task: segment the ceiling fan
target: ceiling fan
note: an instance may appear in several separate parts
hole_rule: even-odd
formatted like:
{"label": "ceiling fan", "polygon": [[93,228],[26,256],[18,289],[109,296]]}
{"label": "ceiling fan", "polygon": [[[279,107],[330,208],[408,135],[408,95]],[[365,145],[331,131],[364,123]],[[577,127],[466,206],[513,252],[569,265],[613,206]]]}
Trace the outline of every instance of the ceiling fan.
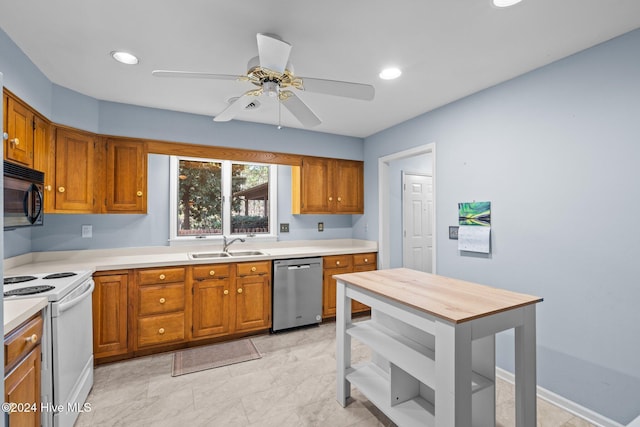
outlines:
{"label": "ceiling fan", "polygon": [[370,85],[357,83],[295,76],[289,57],[292,46],[275,35],[257,33],[258,56],[251,59],[248,64],[248,71],[243,75],[236,75],[216,74],[205,72],[157,70],[152,71],[152,75],[159,77],[201,78],[208,79],[248,81],[258,87],[248,91],[230,103],[228,107],[214,117],[214,121],[221,122],[231,120],[253,102],[255,98],[266,93],[269,97],[274,97],[306,127],[313,127],[321,123],[320,119],[290,88],[310,92],[363,100],[373,100],[375,92],[374,87]]}

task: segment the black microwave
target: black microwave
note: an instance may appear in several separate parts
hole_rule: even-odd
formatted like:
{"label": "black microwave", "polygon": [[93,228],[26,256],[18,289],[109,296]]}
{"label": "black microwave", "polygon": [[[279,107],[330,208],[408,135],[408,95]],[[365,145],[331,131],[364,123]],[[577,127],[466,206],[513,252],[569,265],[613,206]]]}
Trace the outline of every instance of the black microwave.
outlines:
{"label": "black microwave", "polygon": [[4,229],[11,229],[19,227],[38,226],[43,225],[43,197],[44,173],[39,171],[4,161]]}

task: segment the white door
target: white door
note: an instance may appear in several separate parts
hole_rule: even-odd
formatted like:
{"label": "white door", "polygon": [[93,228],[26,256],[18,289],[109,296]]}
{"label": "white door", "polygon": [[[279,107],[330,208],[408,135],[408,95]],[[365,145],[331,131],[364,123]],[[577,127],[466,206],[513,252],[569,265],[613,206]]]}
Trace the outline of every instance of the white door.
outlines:
{"label": "white door", "polygon": [[431,176],[419,174],[411,174],[403,172],[403,267],[431,273],[433,269],[432,263],[433,247],[433,180]]}

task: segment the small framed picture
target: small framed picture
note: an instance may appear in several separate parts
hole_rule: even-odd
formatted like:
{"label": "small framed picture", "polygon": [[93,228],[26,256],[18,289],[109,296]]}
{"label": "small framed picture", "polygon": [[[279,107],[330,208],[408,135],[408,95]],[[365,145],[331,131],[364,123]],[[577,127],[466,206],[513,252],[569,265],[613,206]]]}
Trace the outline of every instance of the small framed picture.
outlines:
{"label": "small framed picture", "polygon": [[459,226],[449,226],[449,239],[456,240],[458,240],[458,236]]}

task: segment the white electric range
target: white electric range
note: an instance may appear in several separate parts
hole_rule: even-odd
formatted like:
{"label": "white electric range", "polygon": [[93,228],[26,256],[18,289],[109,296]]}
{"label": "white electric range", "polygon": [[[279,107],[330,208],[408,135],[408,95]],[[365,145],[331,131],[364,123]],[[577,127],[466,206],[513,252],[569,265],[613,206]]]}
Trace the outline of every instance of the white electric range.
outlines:
{"label": "white electric range", "polygon": [[72,427],[80,412],[90,410],[90,405],[86,407],[85,402],[93,383],[92,293],[95,287],[90,270],[4,277],[4,300],[38,297],[48,297],[49,303],[44,312],[44,329],[41,346],[42,351],[41,376],[41,395],[42,427]]}

